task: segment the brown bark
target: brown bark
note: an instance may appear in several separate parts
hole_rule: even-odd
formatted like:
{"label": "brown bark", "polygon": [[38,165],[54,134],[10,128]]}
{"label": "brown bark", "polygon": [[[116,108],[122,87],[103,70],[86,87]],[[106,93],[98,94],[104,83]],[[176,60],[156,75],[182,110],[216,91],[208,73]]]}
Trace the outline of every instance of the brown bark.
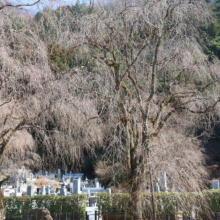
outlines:
{"label": "brown bark", "polygon": [[131,191],[131,206],[130,204],[131,210],[131,216],[133,220],[142,220],[142,205],[143,197],[141,187],[142,189],[142,183],[143,181],[137,171],[138,165],[138,163],[136,151],[137,146],[135,144],[134,131],[132,128],[131,122],[128,118],[125,123],[126,126],[127,136],[130,139],[126,141],[129,143],[129,150],[130,154],[128,158],[129,159],[128,161],[130,170],[129,179],[129,183]]}
{"label": "brown bark", "polygon": [[3,198],[3,194],[1,190],[1,187],[3,183],[9,179],[10,179],[11,176],[6,176],[6,178],[0,181],[0,220],[4,220],[4,209]]}
{"label": "brown bark", "polygon": [[[137,6],[137,12],[134,16],[133,12],[124,8],[118,14],[120,18],[122,17],[122,22],[118,23],[113,19],[106,18],[104,23],[100,18],[100,23],[99,30],[103,26],[102,33],[101,31],[96,35],[88,34],[89,42],[86,43],[100,51],[98,56],[93,56],[110,69],[109,74],[111,74],[115,87],[115,106],[117,106],[120,122],[123,126],[123,141],[125,141],[129,177],[129,181],[131,192],[131,211],[133,220],[143,219],[142,212],[142,204],[143,198],[142,191],[147,172],[150,178],[149,180],[150,184],[153,215],[153,219],[156,219],[156,210],[154,194],[153,174],[155,173],[155,167],[151,166],[152,158],[149,152],[149,148],[154,151],[154,147],[151,144],[156,136],[157,138],[166,121],[181,107],[175,108],[176,99],[180,99],[188,97],[191,99],[191,91],[186,93],[183,98],[182,92],[172,94],[171,85],[176,81],[172,75],[172,65],[178,65],[185,70],[185,66],[181,67],[181,61],[174,62],[173,54],[165,53],[171,49],[167,49],[165,42],[169,43],[169,39],[171,39],[170,33],[175,33],[179,23],[179,10],[175,21],[169,21],[170,17],[176,16],[175,8],[179,6],[179,3],[168,4],[167,9],[167,16],[159,18],[161,14],[158,14],[158,18],[152,22],[144,19],[143,22],[138,22],[136,33],[140,33],[140,26],[147,23],[152,36],[147,35],[138,42],[136,37],[132,36],[135,31],[136,21],[143,18],[137,15],[142,12],[142,6],[140,12]],[[163,74],[164,70],[165,81],[163,91],[158,93],[157,88],[157,81]],[[147,56],[153,58],[146,62],[146,68],[141,69],[142,61]],[[107,38],[109,40],[108,45],[102,43],[101,38]],[[181,2],[183,8],[188,8],[188,4]],[[99,22],[99,16],[93,27],[97,27]],[[148,12],[147,17],[151,14],[149,7],[145,7]],[[141,136],[137,135],[139,125]],[[187,102],[182,104],[188,109]],[[165,96],[166,98],[160,100],[160,96]],[[93,20],[92,18],[88,27],[90,27]],[[145,72],[141,78],[141,71]],[[181,60],[182,54],[177,58]],[[160,9],[154,11],[157,14]],[[173,89],[179,90],[178,86]],[[99,56],[103,52],[104,56]],[[169,66],[165,65],[170,62]],[[125,30],[120,32],[117,30]],[[172,5],[172,10],[169,9]],[[106,50],[108,53],[106,57]]]}
{"label": "brown bark", "polygon": [[4,219],[4,215],[3,212],[4,214],[4,209],[3,198],[3,194],[1,190],[0,191],[0,220],[3,220]]}
{"label": "brown bark", "polygon": [[149,173],[150,175],[150,182],[151,194],[151,198],[153,213],[153,220],[156,220],[156,209],[155,205],[154,190],[154,186],[152,174],[152,170],[151,169]]}
{"label": "brown bark", "polygon": [[131,194],[131,211],[132,219],[135,220],[141,220],[143,219],[142,214],[142,206],[143,196],[141,188],[141,182],[142,182],[139,175],[136,175],[137,163],[135,158],[131,156],[131,176],[130,180]]}

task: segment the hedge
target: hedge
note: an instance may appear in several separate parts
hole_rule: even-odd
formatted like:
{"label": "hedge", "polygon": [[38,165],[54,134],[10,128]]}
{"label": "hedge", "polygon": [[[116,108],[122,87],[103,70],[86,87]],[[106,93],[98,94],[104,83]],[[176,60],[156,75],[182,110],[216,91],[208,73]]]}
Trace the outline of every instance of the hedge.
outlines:
{"label": "hedge", "polygon": [[[30,197],[31,196],[15,197],[4,197],[5,215],[11,217],[19,217],[33,211],[41,209],[44,207],[48,209],[51,213],[55,212],[61,214],[66,211],[69,215],[73,213],[79,213],[82,219],[85,217],[86,201],[87,198],[85,194],[80,195],[64,196],[53,196],[41,195]],[[205,213],[211,213],[220,212],[220,190],[209,190],[196,193],[164,193],[166,192],[155,193],[156,212],[157,216],[162,216],[166,214],[176,215],[181,210],[185,216],[190,216],[194,206],[198,207],[197,212],[198,215],[202,215]],[[100,215],[108,213],[119,213],[124,212],[128,217],[130,214],[129,205],[131,202],[131,196],[128,194],[113,194],[101,193],[97,195],[97,203],[100,213]],[[145,214],[150,216],[152,214],[151,197],[150,193],[145,193],[144,196],[142,209]]]}
{"label": "hedge", "polygon": [[67,214],[70,215],[73,213],[79,213],[81,219],[84,219],[85,214],[86,202],[87,197],[83,194],[79,195],[66,196],[44,195],[31,196],[15,197],[4,197],[3,200],[4,208],[5,206],[4,212],[6,216],[10,217],[14,217],[18,218],[23,216],[30,212],[34,212],[43,208],[47,208],[50,212],[51,213],[56,213],[61,214],[67,211]]}
{"label": "hedge", "polygon": [[[203,215],[204,213],[208,214],[211,213],[220,212],[220,190],[207,190],[209,191],[182,193],[164,193],[166,192],[155,193],[156,213],[157,216],[163,216],[167,214],[175,215],[181,211],[185,216],[190,216],[193,209],[197,207],[196,211],[197,215]],[[130,215],[129,204],[131,202],[131,198],[129,194],[115,194],[99,193],[98,196],[98,206],[101,214],[110,213],[119,213],[124,212],[128,216]],[[142,209],[145,214],[149,216],[152,215],[151,197],[150,193],[145,193],[142,204],[143,204]]]}

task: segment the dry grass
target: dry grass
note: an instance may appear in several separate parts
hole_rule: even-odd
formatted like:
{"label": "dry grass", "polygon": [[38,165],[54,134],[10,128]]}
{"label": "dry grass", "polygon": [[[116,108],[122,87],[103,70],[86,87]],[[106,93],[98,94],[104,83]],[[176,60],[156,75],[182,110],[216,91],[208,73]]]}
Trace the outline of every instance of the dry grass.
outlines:
{"label": "dry grass", "polygon": [[61,188],[61,186],[60,186],[58,181],[53,180],[46,178],[38,178],[40,179],[36,179],[36,183],[34,185],[35,188],[41,188],[42,185],[46,185],[45,186],[49,183],[50,184],[52,180],[53,182],[53,187],[56,188]]}

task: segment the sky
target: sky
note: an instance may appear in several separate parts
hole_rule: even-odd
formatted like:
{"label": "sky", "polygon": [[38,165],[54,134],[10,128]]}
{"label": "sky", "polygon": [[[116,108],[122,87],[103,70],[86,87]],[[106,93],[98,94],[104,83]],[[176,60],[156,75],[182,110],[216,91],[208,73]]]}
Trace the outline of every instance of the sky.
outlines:
{"label": "sky", "polygon": [[[56,8],[62,5],[72,5],[76,3],[78,1],[76,0],[41,0],[41,2],[36,5],[32,6],[26,7],[25,8],[32,13],[35,14],[40,10],[42,10],[44,8],[49,6],[53,8]],[[14,5],[21,4],[31,4],[37,1],[38,0],[11,0],[11,1]]]}

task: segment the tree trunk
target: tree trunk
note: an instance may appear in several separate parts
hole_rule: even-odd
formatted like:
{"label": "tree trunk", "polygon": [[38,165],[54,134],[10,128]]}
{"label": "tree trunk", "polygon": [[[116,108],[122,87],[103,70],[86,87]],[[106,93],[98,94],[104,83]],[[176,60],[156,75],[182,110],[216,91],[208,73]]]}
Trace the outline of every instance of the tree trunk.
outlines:
{"label": "tree trunk", "polygon": [[143,220],[142,213],[142,208],[143,194],[141,189],[141,185],[139,181],[133,180],[131,184],[132,184],[131,187],[131,211],[132,219],[135,220]]}
{"label": "tree trunk", "polygon": [[3,194],[1,188],[2,184],[9,179],[10,179],[10,176],[6,176],[6,178],[0,181],[0,220],[4,220],[4,209],[3,198]]}
{"label": "tree trunk", "polygon": [[1,189],[0,190],[0,220],[3,220],[4,218],[4,210],[3,199],[3,195]]}
{"label": "tree trunk", "polygon": [[[1,173],[0,178],[0,220],[4,220],[4,209],[3,198],[3,194],[1,188],[2,185],[4,181],[6,181],[11,177],[7,176],[5,180],[1,180],[1,179],[3,175]],[[2,169],[2,166],[4,158],[4,150],[6,146],[7,142],[3,142],[2,146],[1,144],[0,153],[0,169]]]}
{"label": "tree trunk", "polygon": [[[4,209],[3,198],[3,194],[1,188],[1,187],[3,183],[11,178],[12,177],[8,175],[6,176],[1,174],[0,177],[0,220],[4,220]],[[6,145],[7,144],[3,145],[2,146],[0,149],[0,169],[2,169],[2,166],[4,158],[4,150]],[[2,179],[4,180],[1,180],[1,177],[3,176],[7,177]]]}
{"label": "tree trunk", "polygon": [[137,159],[134,152],[132,151],[135,149],[131,149],[130,163],[131,167],[130,183],[131,193],[131,215],[133,220],[141,220],[143,219],[142,214],[142,205],[143,197],[142,188],[142,184],[143,180],[142,180],[140,175],[137,171],[138,164],[137,163]]}
{"label": "tree trunk", "polygon": [[154,189],[154,185],[153,180],[152,171],[151,168],[149,172],[150,174],[150,183],[151,197],[152,206],[153,214],[153,220],[156,220],[156,209],[155,204]]}

